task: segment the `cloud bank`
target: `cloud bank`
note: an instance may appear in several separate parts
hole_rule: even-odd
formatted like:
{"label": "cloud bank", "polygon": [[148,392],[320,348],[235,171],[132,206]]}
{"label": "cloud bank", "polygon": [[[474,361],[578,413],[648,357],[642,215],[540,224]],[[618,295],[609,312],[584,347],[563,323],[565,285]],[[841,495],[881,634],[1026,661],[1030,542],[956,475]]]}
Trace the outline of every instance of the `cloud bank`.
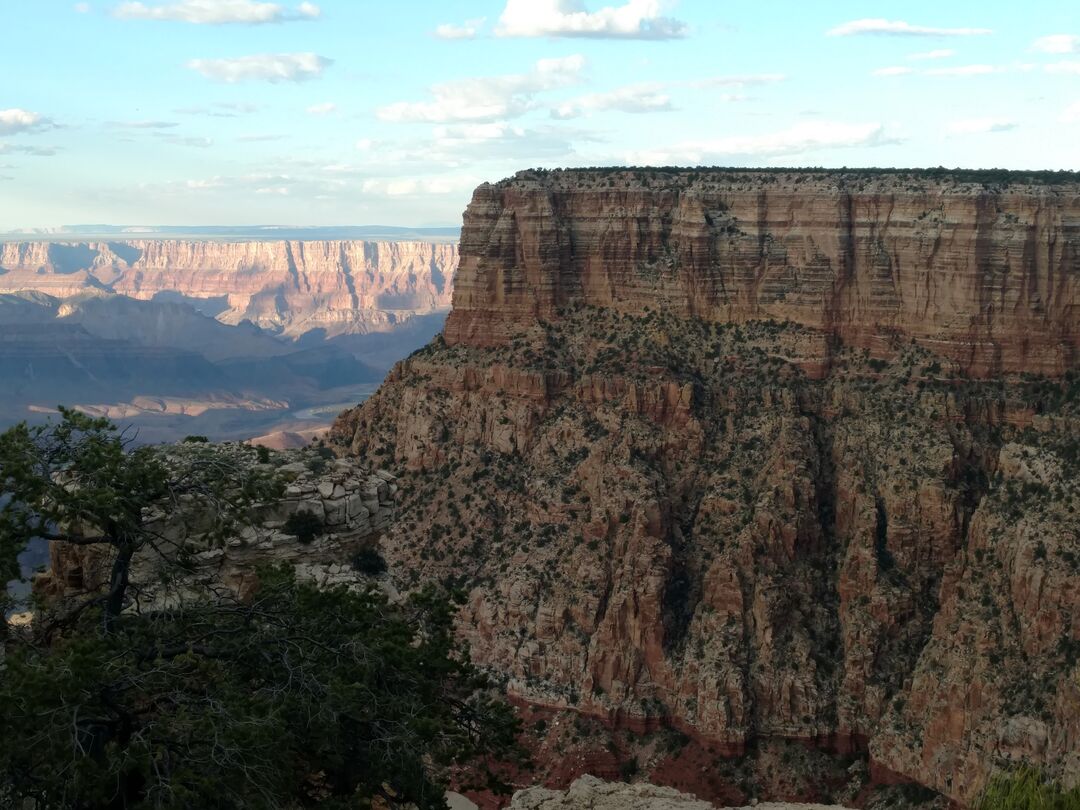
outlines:
{"label": "cloud bank", "polygon": [[605,6],[593,12],[586,11],[581,0],[508,0],[495,30],[496,35],[502,37],[576,37],[622,39],[646,39],[657,40],[682,38],[686,33],[686,26],[683,22],[663,15],[663,3],[659,0],[629,0],[620,6]]}
{"label": "cloud bank", "polygon": [[261,24],[314,19],[320,16],[320,7],[310,2],[302,2],[294,10],[277,3],[248,0],[183,0],[179,2],[151,5],[141,2],[124,2],[113,9],[113,16],[122,19],[178,21],[195,24]]}
{"label": "cloud bank", "polygon": [[266,54],[232,58],[210,59],[194,59],[187,62],[187,67],[198,72],[207,78],[226,83],[236,83],[246,81],[265,81],[273,83],[305,81],[319,77],[333,61],[313,53],[294,53],[290,54]]}

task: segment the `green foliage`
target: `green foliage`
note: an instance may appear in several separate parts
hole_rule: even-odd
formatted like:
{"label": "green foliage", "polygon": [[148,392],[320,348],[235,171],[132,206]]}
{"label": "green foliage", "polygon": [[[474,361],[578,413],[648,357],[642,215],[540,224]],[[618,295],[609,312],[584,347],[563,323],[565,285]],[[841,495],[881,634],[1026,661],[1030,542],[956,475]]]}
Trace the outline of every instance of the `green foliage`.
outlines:
{"label": "green foliage", "polygon": [[188,435],[183,439],[183,443],[205,444],[209,442],[208,437],[203,435]]}
{"label": "green foliage", "polygon": [[324,522],[309,510],[300,510],[289,516],[284,525],[284,532],[295,536],[301,544],[308,544],[325,531]]}
{"label": "green foliage", "polygon": [[[0,628],[3,659],[0,701],[0,807],[70,810],[221,808],[367,807],[377,797],[422,808],[443,808],[447,769],[515,752],[516,725],[507,705],[495,697],[453,638],[453,605],[430,589],[400,604],[390,605],[378,589],[319,589],[282,568],[257,571],[257,587],[242,600],[219,582],[188,575],[183,537],[165,537],[156,521],[175,504],[196,503],[210,515],[209,535],[224,540],[234,537],[255,503],[281,495],[281,483],[250,469],[250,455],[231,456],[209,445],[133,449],[111,423],[62,408],[60,422],[34,428],[22,423],[0,435],[0,490],[12,496],[0,509],[0,565],[11,578],[18,573],[16,558],[33,536],[84,547],[110,561],[111,573],[102,591],[73,595],[41,606],[31,628]],[[153,583],[132,581],[134,555],[159,555]],[[297,514],[301,536],[323,527],[314,515]]]}
{"label": "green foliage", "polygon": [[94,546],[113,561],[108,590],[100,599],[105,604],[106,624],[119,614],[131,600],[128,578],[131,561],[136,553],[147,548],[162,553],[178,550],[159,536],[150,517],[156,507],[188,500],[204,505],[213,520],[207,534],[218,539],[232,537],[251,504],[277,496],[281,487],[271,477],[257,473],[198,443],[183,446],[184,452],[168,462],[158,447],[129,448],[130,439],[107,420],[60,407],[61,421],[32,427],[23,422],[0,434],[0,491],[14,495],[0,510],[0,575],[9,580],[20,576],[16,557],[34,537],[81,546]]}
{"label": "green foliage", "polygon": [[0,806],[11,807],[30,797],[42,808],[192,808],[363,807],[367,799],[382,795],[423,808],[443,808],[446,768],[513,751],[516,726],[508,707],[490,696],[486,684],[454,642],[451,604],[428,589],[399,607],[390,606],[379,590],[321,589],[297,582],[289,570],[260,570],[260,589],[249,603],[225,600],[148,613],[125,613],[107,633],[91,611],[50,645],[21,640],[9,644],[0,694]]}
{"label": "green foliage", "polygon": [[265,464],[270,462],[271,458],[271,453],[270,449],[262,445],[256,445],[256,454],[259,463]]}
{"label": "green foliage", "polygon": [[993,778],[975,805],[975,810],[1080,810],[1080,788],[1065,790],[1055,783],[1045,778],[1039,770],[1028,767],[1023,767],[1013,772],[998,774]]}

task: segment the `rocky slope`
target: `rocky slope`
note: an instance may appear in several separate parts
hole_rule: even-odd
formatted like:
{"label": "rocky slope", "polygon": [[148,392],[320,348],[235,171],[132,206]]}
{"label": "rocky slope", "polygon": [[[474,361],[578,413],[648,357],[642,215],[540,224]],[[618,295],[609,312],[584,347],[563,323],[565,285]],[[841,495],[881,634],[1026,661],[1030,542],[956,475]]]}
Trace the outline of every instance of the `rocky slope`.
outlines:
{"label": "rocky slope", "polygon": [[[671,789],[645,784],[607,783],[594,777],[586,776],[577,779],[566,791],[558,791],[541,788],[532,788],[515,793],[509,810],[713,810],[714,805]],[[754,805],[759,810],[845,810],[840,806],[765,803]],[[747,807],[740,810],[751,810]]]}
{"label": "rocky slope", "polygon": [[[426,579],[446,580],[471,592],[460,625],[477,659],[506,677],[509,690],[534,709],[569,710],[636,740],[634,767],[704,798],[856,801],[859,784],[842,785],[847,765],[877,783],[919,782],[961,803],[971,802],[994,769],[1029,761],[1070,785],[1080,780],[1080,380],[1077,368],[1080,194],[1075,184],[984,186],[968,178],[880,175],[565,172],[480,187],[465,217],[460,276],[445,336],[398,366],[374,398],[340,417],[332,435],[348,450],[399,473],[400,518],[383,537],[383,550],[402,588]],[[551,723],[536,723],[535,747],[557,764],[567,743]],[[623,737],[580,762],[618,770]],[[832,769],[782,742],[797,741],[840,758]],[[664,755],[649,735],[675,728],[682,741]]]}
{"label": "rocky slope", "polygon": [[62,299],[92,289],[102,289],[144,300],[158,298],[190,300],[228,324],[248,320],[295,338],[318,329],[321,336],[387,331],[417,315],[446,310],[449,304],[457,261],[457,245],[420,242],[319,241],[160,241],[156,240],[67,243],[15,242],[0,244],[0,293],[34,289]]}

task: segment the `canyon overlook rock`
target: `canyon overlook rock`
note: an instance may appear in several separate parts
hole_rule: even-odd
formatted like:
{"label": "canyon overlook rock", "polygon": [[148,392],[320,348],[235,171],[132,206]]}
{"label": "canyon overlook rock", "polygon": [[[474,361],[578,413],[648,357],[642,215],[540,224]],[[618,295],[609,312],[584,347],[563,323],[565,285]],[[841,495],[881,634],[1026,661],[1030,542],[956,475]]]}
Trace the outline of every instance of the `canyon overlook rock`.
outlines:
{"label": "canyon overlook rock", "polygon": [[588,772],[610,780],[630,758],[643,777],[725,806],[763,800],[854,803],[864,786],[914,782],[969,805],[995,771],[1029,763],[1069,786],[1080,778],[1080,188],[1016,175],[583,170],[526,174],[478,189],[465,216],[459,275],[445,335],[397,365],[375,397],[339,417],[331,436],[344,450],[397,475],[398,516],[380,540],[392,579],[401,590],[435,579],[468,591],[459,626],[477,661],[506,678],[510,692],[529,711],[576,717],[575,723],[536,720],[529,733],[536,760],[561,779]]}
{"label": "canyon overlook rock", "polygon": [[130,240],[126,241],[58,243],[34,242],[0,243],[0,293],[32,290],[63,299],[90,290],[106,290],[138,299],[186,300],[231,325],[246,320],[295,338],[318,328],[328,336],[389,330],[414,315],[445,311],[449,306],[457,260],[457,245],[422,242],[336,241],[249,241]]}
{"label": "canyon overlook rock", "polygon": [[790,320],[839,337],[847,344],[875,348],[898,332],[984,376],[1002,370],[1057,374],[1077,365],[1080,347],[1080,185],[1073,179],[1049,186],[1018,176],[992,186],[967,176],[885,174],[627,171],[527,173],[477,189],[466,213],[461,243],[465,268],[445,337],[449,344],[490,345],[504,342],[530,321],[553,318],[558,308],[575,302],[635,313],[661,304],[677,314],[730,324],[758,319]]}

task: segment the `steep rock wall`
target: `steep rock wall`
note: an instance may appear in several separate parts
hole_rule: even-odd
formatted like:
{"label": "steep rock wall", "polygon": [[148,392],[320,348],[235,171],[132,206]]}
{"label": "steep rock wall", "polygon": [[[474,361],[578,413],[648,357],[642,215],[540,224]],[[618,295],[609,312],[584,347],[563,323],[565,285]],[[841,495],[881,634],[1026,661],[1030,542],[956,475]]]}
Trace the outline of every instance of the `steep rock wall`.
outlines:
{"label": "steep rock wall", "polygon": [[386,330],[414,315],[448,309],[457,263],[457,245],[419,242],[319,241],[220,242],[216,241],[127,241],[78,243],[17,242],[0,244],[0,293],[30,289],[63,298],[91,289],[104,289],[143,300],[163,295],[205,300],[221,320],[234,324],[244,319],[297,337],[313,329],[325,329],[328,335]]}
{"label": "steep rock wall", "polygon": [[899,331],[977,374],[1024,370],[1055,375],[1076,364],[1080,348],[1080,185],[985,184],[921,176],[691,172],[572,172],[528,173],[477,189],[463,221],[461,272],[445,337],[450,344],[498,345],[531,320],[554,317],[558,308],[576,302],[635,312],[662,305],[685,315],[726,322],[774,318],[822,329],[854,345],[873,347],[886,335]]}

